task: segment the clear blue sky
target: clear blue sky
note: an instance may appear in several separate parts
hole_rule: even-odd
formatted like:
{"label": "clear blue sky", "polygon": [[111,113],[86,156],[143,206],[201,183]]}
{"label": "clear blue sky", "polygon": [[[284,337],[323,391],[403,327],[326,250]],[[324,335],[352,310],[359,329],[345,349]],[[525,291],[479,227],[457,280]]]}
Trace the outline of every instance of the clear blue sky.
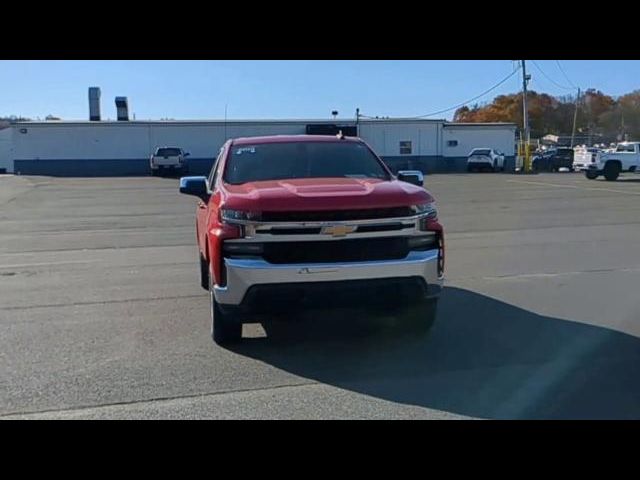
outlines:
{"label": "clear blue sky", "polygon": [[[357,107],[365,114],[375,116],[417,116],[447,108],[463,102],[490,88],[511,73],[514,67],[511,60],[389,61],[77,61],[0,61],[0,116],[19,115],[34,118],[52,114],[68,120],[88,119],[87,87],[100,86],[102,93],[102,118],[116,119],[114,96],[129,97],[130,112],[138,119],[223,119],[226,103],[229,119],[274,118],[330,118],[331,110],[338,110],[340,118],[353,118]],[[593,87],[615,96],[640,88],[640,61],[563,61],[559,62],[571,82],[582,89]],[[551,80],[546,77],[528,60],[528,71],[533,78],[529,88],[555,95],[573,93],[557,85],[570,86],[555,60],[536,60],[537,64]],[[520,75],[516,75],[478,101],[489,101],[498,94],[520,91]],[[432,117],[451,119],[453,111]]]}

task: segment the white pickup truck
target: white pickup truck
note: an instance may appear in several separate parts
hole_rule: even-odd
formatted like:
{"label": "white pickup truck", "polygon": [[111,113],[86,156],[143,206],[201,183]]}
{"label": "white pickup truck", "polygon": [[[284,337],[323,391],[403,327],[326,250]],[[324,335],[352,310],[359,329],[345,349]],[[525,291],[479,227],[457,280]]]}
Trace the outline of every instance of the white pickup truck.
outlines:
{"label": "white pickup truck", "polygon": [[152,175],[156,175],[165,170],[179,170],[183,173],[187,173],[188,166],[185,158],[191,154],[178,147],[157,147],[150,158],[150,167]]}
{"label": "white pickup truck", "polygon": [[625,172],[640,173],[640,142],[625,142],[617,145],[615,152],[597,152],[595,159],[584,169],[587,179],[595,179],[602,174],[607,181],[615,181],[621,172]]}

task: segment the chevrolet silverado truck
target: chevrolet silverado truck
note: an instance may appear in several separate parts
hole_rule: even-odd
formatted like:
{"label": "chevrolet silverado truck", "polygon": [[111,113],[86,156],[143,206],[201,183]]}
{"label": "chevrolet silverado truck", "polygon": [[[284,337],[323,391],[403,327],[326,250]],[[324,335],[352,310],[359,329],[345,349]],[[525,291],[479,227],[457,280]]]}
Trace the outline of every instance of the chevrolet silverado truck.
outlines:
{"label": "chevrolet silverado truck", "polygon": [[625,142],[618,144],[614,152],[598,152],[589,164],[584,169],[586,177],[592,180],[601,175],[608,181],[615,181],[622,172],[640,173],[640,142]]}
{"label": "chevrolet silverado truck", "polygon": [[188,167],[186,159],[190,154],[179,147],[157,147],[150,158],[150,167],[152,175],[157,175],[163,171],[179,171],[185,174],[188,170]]}
{"label": "chevrolet silverado truck", "polygon": [[221,149],[208,178],[193,176],[180,178],[179,192],[197,197],[196,234],[200,260],[200,279],[202,287],[209,291],[212,338],[218,345],[239,341],[242,336],[242,323],[254,323],[255,316],[275,311],[288,312],[296,308],[353,304],[396,311],[408,322],[410,331],[426,332],[435,319],[437,301],[442,288],[445,256],[444,236],[432,195],[423,188],[423,177],[420,171],[400,171],[396,177],[366,143],[356,137],[301,135],[242,138],[227,141]]}

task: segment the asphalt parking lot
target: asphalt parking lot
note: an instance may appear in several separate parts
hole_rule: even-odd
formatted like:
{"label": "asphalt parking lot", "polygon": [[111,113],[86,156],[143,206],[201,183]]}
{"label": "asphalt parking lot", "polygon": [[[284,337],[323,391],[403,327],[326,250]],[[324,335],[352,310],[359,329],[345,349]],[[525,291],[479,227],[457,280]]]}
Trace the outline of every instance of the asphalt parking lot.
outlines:
{"label": "asphalt parking lot", "polygon": [[636,418],[640,418],[640,289],[640,179],[629,175],[616,182],[589,181],[579,174],[452,174],[426,176],[426,186],[436,197],[447,235],[447,279],[436,324],[427,339],[405,337],[400,326],[352,311],[311,312],[267,332],[259,325],[244,326],[245,343],[231,349],[222,349],[211,342],[207,293],[200,289],[194,233],[195,200],[178,194],[176,178],[61,178],[0,176],[0,418]]}

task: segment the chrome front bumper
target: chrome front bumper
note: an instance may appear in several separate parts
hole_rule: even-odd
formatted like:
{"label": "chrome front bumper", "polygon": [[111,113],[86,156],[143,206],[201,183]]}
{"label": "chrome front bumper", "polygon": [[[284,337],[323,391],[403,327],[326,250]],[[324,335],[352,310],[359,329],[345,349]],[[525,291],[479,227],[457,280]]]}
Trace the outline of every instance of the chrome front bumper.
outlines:
{"label": "chrome front bumper", "polygon": [[333,263],[293,264],[272,264],[262,260],[230,259],[225,257],[226,274],[227,282],[225,287],[214,286],[214,296],[218,303],[228,305],[240,305],[250,287],[257,285],[262,285],[288,283],[329,282],[348,280],[359,280],[407,277],[422,277],[429,287],[433,287],[433,296],[437,296],[443,284],[443,278],[438,275],[438,249],[424,251],[412,251],[404,259],[377,261]]}

